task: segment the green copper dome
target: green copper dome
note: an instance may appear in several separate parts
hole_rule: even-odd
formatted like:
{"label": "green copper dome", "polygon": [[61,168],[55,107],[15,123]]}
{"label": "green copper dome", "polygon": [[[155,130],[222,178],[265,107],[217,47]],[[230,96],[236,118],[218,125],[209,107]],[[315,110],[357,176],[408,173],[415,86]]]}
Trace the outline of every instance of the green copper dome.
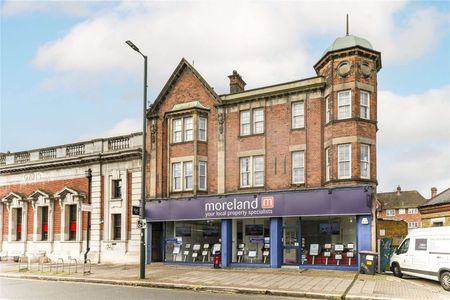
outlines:
{"label": "green copper dome", "polygon": [[368,49],[373,50],[371,43],[367,40],[363,38],[352,35],[345,35],[347,36],[337,38],[331,45],[331,46],[326,49],[324,53],[325,54],[329,52],[335,51],[348,48],[359,46]]}

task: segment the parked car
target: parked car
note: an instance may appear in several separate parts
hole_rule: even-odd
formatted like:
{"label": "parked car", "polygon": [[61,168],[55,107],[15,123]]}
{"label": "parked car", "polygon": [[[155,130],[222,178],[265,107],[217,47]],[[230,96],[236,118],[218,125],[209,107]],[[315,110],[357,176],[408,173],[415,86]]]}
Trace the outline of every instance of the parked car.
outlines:
{"label": "parked car", "polygon": [[445,290],[450,291],[450,225],[443,227],[439,227],[416,229],[410,232],[395,251],[390,260],[390,265],[394,275],[401,278],[405,274],[428,279],[439,281]]}

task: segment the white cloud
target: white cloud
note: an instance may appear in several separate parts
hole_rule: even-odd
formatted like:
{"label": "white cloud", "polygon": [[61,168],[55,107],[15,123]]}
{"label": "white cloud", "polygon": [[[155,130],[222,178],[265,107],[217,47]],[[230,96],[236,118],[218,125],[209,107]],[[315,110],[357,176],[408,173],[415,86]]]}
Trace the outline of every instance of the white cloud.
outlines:
{"label": "white cloud", "polygon": [[98,6],[103,1],[93,1],[87,0],[79,1],[71,0],[73,1],[61,0],[48,0],[44,1],[36,0],[8,0],[3,2],[1,9],[1,14],[4,16],[14,16],[35,13],[35,12],[61,14],[76,16],[87,16],[93,14],[93,7]]}
{"label": "white cloud", "polygon": [[416,144],[447,140],[450,138],[450,85],[437,89],[433,89],[418,95],[414,95],[402,96],[389,91],[378,91],[379,126],[380,130],[379,137],[379,143],[383,145]]}
{"label": "white cloud", "polygon": [[[112,128],[107,130],[103,132],[96,132],[98,133],[90,132],[87,134],[82,135],[76,140],[81,141],[97,138],[104,138],[117,136],[130,134],[136,132],[142,132],[142,120],[132,119],[127,118],[122,120],[115,124]],[[92,131],[92,128],[89,129]]]}
{"label": "white cloud", "polygon": [[430,187],[436,187],[441,191],[450,186],[450,86],[445,86],[438,89],[434,89],[419,95],[400,96],[388,91],[380,91],[378,95],[379,126],[380,130],[378,134],[378,167],[379,191],[392,191],[400,184],[403,190],[416,189],[425,197],[429,197]]}

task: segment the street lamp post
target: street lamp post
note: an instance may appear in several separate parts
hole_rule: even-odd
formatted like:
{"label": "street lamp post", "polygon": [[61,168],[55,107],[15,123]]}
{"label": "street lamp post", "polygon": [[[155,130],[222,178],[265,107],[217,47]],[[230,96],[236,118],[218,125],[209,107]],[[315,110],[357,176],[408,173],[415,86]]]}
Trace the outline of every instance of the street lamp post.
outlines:
{"label": "street lamp post", "polygon": [[[145,191],[146,167],[146,120],[147,98],[147,56],[141,53],[138,47],[128,40],[126,43],[129,46],[135,51],[139,53],[144,59],[144,86],[143,109],[143,124],[142,153],[142,157],[141,180],[141,202],[140,217],[141,221],[145,220],[145,209],[146,195]],[[140,241],[140,279],[145,279],[145,240],[144,233],[145,235],[145,230],[143,226],[141,226]]]}

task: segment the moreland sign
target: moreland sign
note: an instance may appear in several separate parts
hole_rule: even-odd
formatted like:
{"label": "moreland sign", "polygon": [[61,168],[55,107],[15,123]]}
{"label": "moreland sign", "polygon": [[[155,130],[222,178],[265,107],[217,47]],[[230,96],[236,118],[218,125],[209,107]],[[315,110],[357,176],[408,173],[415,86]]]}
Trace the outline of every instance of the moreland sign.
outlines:
{"label": "moreland sign", "polygon": [[217,196],[202,196],[186,198],[154,200],[146,203],[146,217],[148,222],[162,221],[216,219],[295,216],[320,215],[370,215],[371,209],[371,198],[372,190],[362,187],[355,188],[339,188],[331,190],[325,189],[271,193],[240,194]]}

